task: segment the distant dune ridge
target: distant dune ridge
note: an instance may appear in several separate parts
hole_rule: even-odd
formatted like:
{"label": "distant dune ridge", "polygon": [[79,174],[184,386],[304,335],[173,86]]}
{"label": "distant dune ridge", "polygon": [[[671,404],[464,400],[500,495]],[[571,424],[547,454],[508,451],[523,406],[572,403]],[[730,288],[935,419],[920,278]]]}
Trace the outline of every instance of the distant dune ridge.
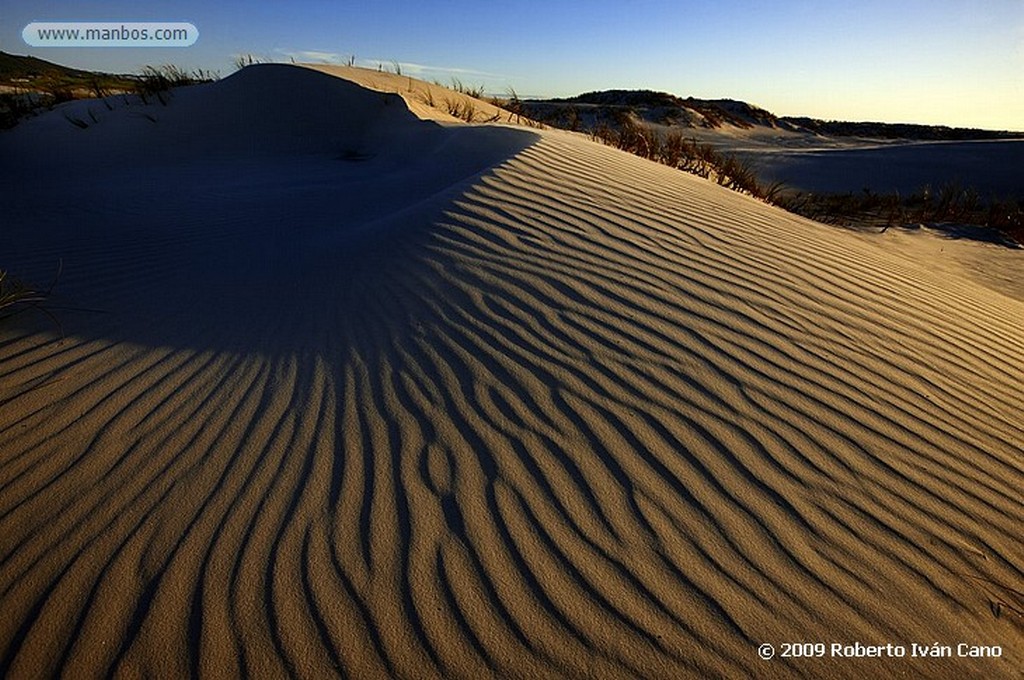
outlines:
{"label": "distant dune ridge", "polygon": [[[63,261],[55,308],[66,337],[43,314],[21,314],[0,329],[0,676],[593,677],[702,678],[1018,677],[1024,662],[1023,300],[994,290],[903,235],[870,236],[826,228],[702,180],[563,132],[435,121],[413,90],[426,84],[337,69],[347,80],[297,67],[268,64],[175,93],[168,106],[105,109],[85,130],[69,124],[61,112],[84,113],[79,101],[0,134],[0,164],[8,193],[0,245],[5,267],[41,282]],[[758,646],[797,641],[905,645],[905,658],[760,659]],[[910,658],[911,643],[998,647],[997,658]],[[945,251],[985,246],[948,241]]]}
{"label": "distant dune ridge", "polygon": [[1024,133],[908,123],[860,122],[825,120],[802,116],[778,116],[756,105],[732,99],[703,99],[691,97],[683,98],[669,93],[646,90],[618,90],[614,89],[584,93],[573,97],[550,99],[527,99],[522,103],[526,113],[544,121],[564,119],[571,109],[590,127],[599,123],[613,123],[618,115],[628,112],[649,123],[674,125],[679,127],[713,129],[727,127],[747,129],[758,127],[807,133],[816,135],[928,141],[1019,139]]}

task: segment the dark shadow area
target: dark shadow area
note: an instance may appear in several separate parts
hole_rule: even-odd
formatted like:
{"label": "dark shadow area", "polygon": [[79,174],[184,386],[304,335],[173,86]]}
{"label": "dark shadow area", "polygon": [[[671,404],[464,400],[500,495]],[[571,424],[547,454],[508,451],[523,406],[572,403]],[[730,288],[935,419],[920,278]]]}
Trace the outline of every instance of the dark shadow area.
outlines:
{"label": "dark shadow area", "polygon": [[950,240],[964,240],[1000,246],[1012,249],[1022,249],[1022,246],[997,229],[989,227],[965,224],[941,223],[928,223],[926,224],[913,224],[900,227],[905,230],[911,230],[926,229],[937,233]]}
{"label": "dark shadow area", "polygon": [[[149,106],[160,123],[140,127],[133,111],[115,112],[94,129],[81,130],[62,123],[59,110],[0,135],[0,170],[8,197],[0,239],[0,267],[31,283],[49,283],[59,261],[64,267],[50,300],[68,336],[201,350],[257,351],[273,355],[319,349],[341,326],[394,324],[380,293],[389,280],[407,275],[420,264],[416,255],[429,245],[432,221],[475,180],[530,146],[538,137],[529,131],[498,127],[445,126],[415,118],[398,95],[375,92],[331,76],[298,67],[275,65],[248,68],[220,82],[176,91],[168,106]],[[52,322],[33,311],[8,320],[9,327],[39,331]]]}

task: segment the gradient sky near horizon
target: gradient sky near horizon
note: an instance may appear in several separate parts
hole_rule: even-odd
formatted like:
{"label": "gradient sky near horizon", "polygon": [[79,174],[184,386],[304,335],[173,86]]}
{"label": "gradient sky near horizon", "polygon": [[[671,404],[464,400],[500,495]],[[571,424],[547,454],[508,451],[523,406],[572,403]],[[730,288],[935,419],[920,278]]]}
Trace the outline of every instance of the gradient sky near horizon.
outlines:
{"label": "gradient sky near horizon", "polygon": [[[794,0],[760,1],[620,0],[495,2],[491,0],[352,2],[321,0],[271,1],[161,0],[0,0],[0,51],[27,54],[70,66],[116,72],[137,72],[143,65],[168,63],[231,74],[235,57],[247,53],[270,61],[346,61],[352,54],[360,66],[401,64],[405,74],[446,83],[453,77],[498,94],[512,86],[521,96],[569,96],[591,90],[618,88],[663,90],[685,97],[741,99],[781,115],[805,115],[827,119],[925,123],[1024,131],[1024,0]],[[197,44],[187,48],[40,48],[26,46],[20,32],[31,21],[180,21],[193,23],[201,32]]]}

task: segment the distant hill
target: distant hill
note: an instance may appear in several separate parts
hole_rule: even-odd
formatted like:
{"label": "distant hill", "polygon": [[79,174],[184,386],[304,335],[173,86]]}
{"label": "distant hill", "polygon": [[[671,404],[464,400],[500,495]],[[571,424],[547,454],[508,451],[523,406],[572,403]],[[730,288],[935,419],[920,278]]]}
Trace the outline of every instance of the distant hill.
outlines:
{"label": "distant hill", "polygon": [[71,68],[33,57],[13,55],[0,51],[0,131],[15,126],[20,121],[58,104],[76,99],[105,97],[132,93],[141,96],[144,102],[147,95],[153,95],[174,87],[213,80],[213,74],[197,71],[188,73],[172,65],[144,68],[141,74],[114,74]]}
{"label": "distant hill", "polygon": [[623,115],[631,115],[652,123],[693,128],[716,128],[726,124],[744,128],[760,125],[776,126],[777,118],[763,109],[735,100],[703,100],[692,98],[683,99],[669,93],[646,90],[606,90],[586,93],[570,98],[542,100],[527,100],[523,102],[526,115],[560,127],[559,122],[585,129],[601,124],[615,125]]}
{"label": "distant hill", "polygon": [[107,88],[128,86],[137,80],[136,76],[121,74],[111,74],[71,68],[34,57],[14,55],[0,51],[0,85],[22,89],[47,91],[57,87],[80,88],[89,88],[96,82]]}
{"label": "distant hill", "polygon": [[43,79],[57,79],[61,78],[74,79],[84,79],[93,75],[88,71],[66,67],[34,57],[13,55],[0,51],[0,83],[13,85],[19,83],[26,84]]}
{"label": "distant hill", "polygon": [[993,139],[1018,138],[1024,135],[1018,132],[984,130],[972,128],[957,128],[944,126],[896,123],[826,121],[805,117],[786,117],[781,120],[794,127],[818,134],[829,136],[859,137],[889,139],[909,139],[927,141],[945,141],[958,140],[963,141]]}
{"label": "distant hill", "polygon": [[577,130],[593,129],[600,125],[618,126],[625,116],[655,124],[695,129],[714,129],[729,126],[746,129],[761,127],[805,132],[819,135],[890,139],[933,140],[969,140],[1019,138],[1022,133],[912,124],[826,121],[805,117],[779,117],[764,109],[741,101],[726,99],[707,100],[690,97],[685,99],[669,93],[646,90],[606,90],[586,93],[570,98],[524,100],[522,104],[525,115],[553,126]]}

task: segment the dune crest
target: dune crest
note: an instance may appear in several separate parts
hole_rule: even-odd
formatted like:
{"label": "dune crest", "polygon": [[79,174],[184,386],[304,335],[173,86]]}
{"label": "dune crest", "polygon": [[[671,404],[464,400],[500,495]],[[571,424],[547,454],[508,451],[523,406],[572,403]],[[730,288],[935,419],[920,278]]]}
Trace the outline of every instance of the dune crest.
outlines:
{"label": "dune crest", "polygon": [[[29,208],[15,208],[0,248],[28,271],[64,257],[61,299],[105,313],[65,312],[62,341],[44,316],[24,315],[0,334],[0,675],[474,677],[743,677],[900,675],[1009,677],[1021,667],[1024,489],[1020,387],[1024,371],[1024,303],[892,254],[875,240],[819,226],[685,174],[559,132],[444,125],[408,119],[396,101],[394,118],[376,122],[366,159],[301,146],[223,166],[155,160],[133,168],[134,184],[112,167],[88,179],[65,169],[44,187],[11,171],[30,132],[0,136],[0,164]],[[758,644],[788,641],[1002,645],[1002,657],[985,659],[759,659]],[[223,81],[166,108],[242,100],[284,71],[253,68],[245,81]],[[338,91],[338,103],[371,100],[346,82]],[[176,199],[162,179],[174,175],[187,190]]]}

